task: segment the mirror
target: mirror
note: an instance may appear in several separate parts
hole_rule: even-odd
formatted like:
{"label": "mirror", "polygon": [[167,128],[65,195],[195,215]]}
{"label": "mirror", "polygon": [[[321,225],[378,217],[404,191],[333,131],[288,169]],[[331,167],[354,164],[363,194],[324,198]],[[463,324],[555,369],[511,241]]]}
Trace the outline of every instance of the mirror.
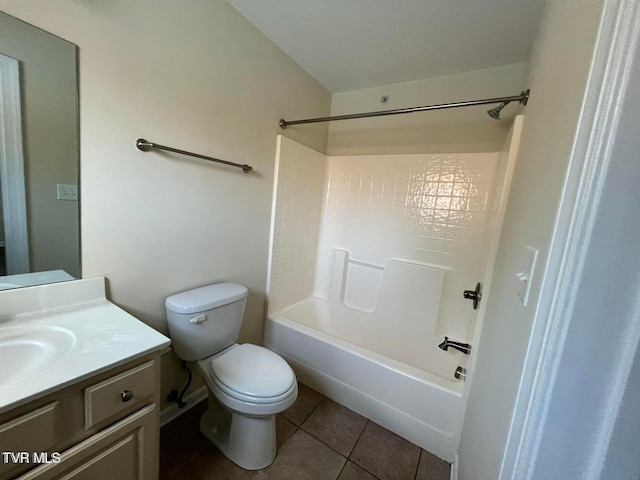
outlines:
{"label": "mirror", "polygon": [[81,278],[79,226],[79,144],[77,46],[0,11],[0,135],[3,139],[0,149],[0,190],[2,201],[0,212],[0,290]]}

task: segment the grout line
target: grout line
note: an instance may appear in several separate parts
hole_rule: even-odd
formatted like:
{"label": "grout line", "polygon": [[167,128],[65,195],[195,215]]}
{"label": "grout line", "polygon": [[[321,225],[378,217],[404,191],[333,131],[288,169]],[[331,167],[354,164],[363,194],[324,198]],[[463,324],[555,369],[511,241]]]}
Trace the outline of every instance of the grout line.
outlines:
{"label": "grout line", "polygon": [[[366,419],[366,422],[364,426],[352,448],[347,458],[350,459],[351,455],[355,449],[356,446],[360,440],[370,421],[369,419]],[[367,418],[365,417],[364,417],[362,418]]]}
{"label": "grout line", "polygon": [[[303,428],[304,424],[319,407],[322,402],[326,400],[334,401],[323,395],[323,398],[318,404],[306,418],[298,428],[313,438],[329,448],[346,460],[338,476],[339,477],[346,465],[349,460],[350,456],[361,437],[366,427],[370,420],[363,417],[366,421],[364,426],[353,445],[348,455],[346,456],[334,448],[323,440],[317,437],[311,432]],[[374,474],[370,472],[360,465],[356,464],[359,467],[377,479],[379,479]]]}
{"label": "grout line", "polygon": [[302,423],[299,428],[300,429],[307,434],[324,445],[328,447],[333,451],[337,453],[344,458],[348,460],[348,456],[346,457],[340,452],[339,452],[334,448],[323,440],[316,437],[312,432],[305,430],[307,429],[302,428],[304,424],[319,407],[322,402],[326,399],[333,401],[323,395],[323,398],[307,417],[305,419]]}
{"label": "grout line", "polygon": [[304,433],[310,436],[314,439],[318,441],[329,448],[336,453],[347,460],[348,460],[348,457],[347,457],[327,443],[323,440],[315,436],[313,433],[306,430],[302,428],[300,428]]}
{"label": "grout line", "polygon": [[348,462],[348,459],[345,458],[345,461],[341,469],[336,478],[336,480],[339,479],[346,466]]}
{"label": "grout line", "polygon": [[425,450],[421,448],[420,451],[418,458],[418,462],[416,466],[416,471],[414,475],[414,480],[417,480],[417,474],[419,470],[420,463],[422,455],[424,451]]}
{"label": "grout line", "polygon": [[[291,439],[297,432],[300,428],[291,422],[289,423],[291,423],[296,427],[294,431],[287,439],[276,451],[276,458],[278,454]],[[274,461],[275,463],[275,459],[274,457]],[[276,434],[277,436],[277,431]]]}
{"label": "grout line", "polygon": [[[363,434],[369,423],[373,422],[369,419],[365,419],[367,420],[364,427],[360,433],[357,440],[356,440],[347,460],[348,462],[350,459],[351,455],[355,449],[355,448]],[[362,465],[354,461],[353,463],[367,473],[373,477],[377,480],[380,480],[378,476],[368,470]]]}
{"label": "grout line", "polygon": [[[308,434],[313,438],[317,440],[344,458],[345,456],[321,439],[316,437],[313,433],[306,430],[307,429],[302,428],[304,424],[319,407],[322,402],[326,400],[333,401],[332,399],[321,394],[320,394],[323,398],[309,414],[304,420],[298,428]],[[367,418],[363,417],[366,421],[364,426],[349,453],[346,457],[347,461],[349,461],[354,450],[361,438],[369,423],[373,423],[381,428],[388,431],[389,430]],[[416,480],[422,454],[424,450],[418,446],[411,442],[408,442],[412,445],[414,445],[420,449],[417,463],[415,473],[413,477]],[[351,462],[353,463],[378,480],[377,476],[356,462]]]}
{"label": "grout line", "polygon": [[319,395],[322,395],[322,398],[309,414],[307,415],[301,424],[300,427],[312,416],[315,411],[319,408],[320,404],[324,402],[324,400],[328,399],[328,398],[321,394]]}

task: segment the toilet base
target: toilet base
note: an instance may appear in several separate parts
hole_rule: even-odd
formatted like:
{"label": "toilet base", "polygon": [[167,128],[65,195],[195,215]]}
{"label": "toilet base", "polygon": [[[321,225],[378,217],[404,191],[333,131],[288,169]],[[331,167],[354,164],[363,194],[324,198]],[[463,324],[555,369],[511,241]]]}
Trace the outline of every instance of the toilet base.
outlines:
{"label": "toilet base", "polygon": [[273,462],[276,452],[276,438],[275,415],[256,417],[244,415],[230,411],[220,404],[213,394],[209,391],[208,410],[201,416],[200,427],[201,433],[207,438],[228,458],[242,468],[248,470],[257,470],[267,467]]}

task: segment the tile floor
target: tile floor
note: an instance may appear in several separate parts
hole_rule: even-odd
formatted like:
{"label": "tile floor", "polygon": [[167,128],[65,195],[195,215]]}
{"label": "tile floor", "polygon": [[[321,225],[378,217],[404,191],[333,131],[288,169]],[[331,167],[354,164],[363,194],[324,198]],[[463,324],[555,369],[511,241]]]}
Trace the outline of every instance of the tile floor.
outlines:
{"label": "tile floor", "polygon": [[206,402],[201,403],[161,429],[160,440],[160,480],[221,480],[268,479],[289,480],[449,480],[451,466],[428,452],[305,386],[300,383],[298,399],[291,408],[277,416],[277,454],[274,463],[263,470],[251,472],[242,469],[227,459],[199,433],[198,426],[200,416],[206,407]]}

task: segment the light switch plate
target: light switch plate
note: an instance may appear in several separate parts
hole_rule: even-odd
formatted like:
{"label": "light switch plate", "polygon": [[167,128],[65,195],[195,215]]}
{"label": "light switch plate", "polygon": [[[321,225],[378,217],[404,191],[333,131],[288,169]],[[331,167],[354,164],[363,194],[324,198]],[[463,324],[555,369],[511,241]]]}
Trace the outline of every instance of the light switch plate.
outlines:
{"label": "light switch plate", "polygon": [[519,283],[517,294],[526,308],[528,302],[532,279],[534,274],[536,264],[539,251],[533,247],[527,246],[526,249],[526,256],[522,263],[523,267],[524,268],[515,275]]}
{"label": "light switch plate", "polygon": [[57,200],[63,200],[78,201],[78,187],[75,185],[57,184]]}

